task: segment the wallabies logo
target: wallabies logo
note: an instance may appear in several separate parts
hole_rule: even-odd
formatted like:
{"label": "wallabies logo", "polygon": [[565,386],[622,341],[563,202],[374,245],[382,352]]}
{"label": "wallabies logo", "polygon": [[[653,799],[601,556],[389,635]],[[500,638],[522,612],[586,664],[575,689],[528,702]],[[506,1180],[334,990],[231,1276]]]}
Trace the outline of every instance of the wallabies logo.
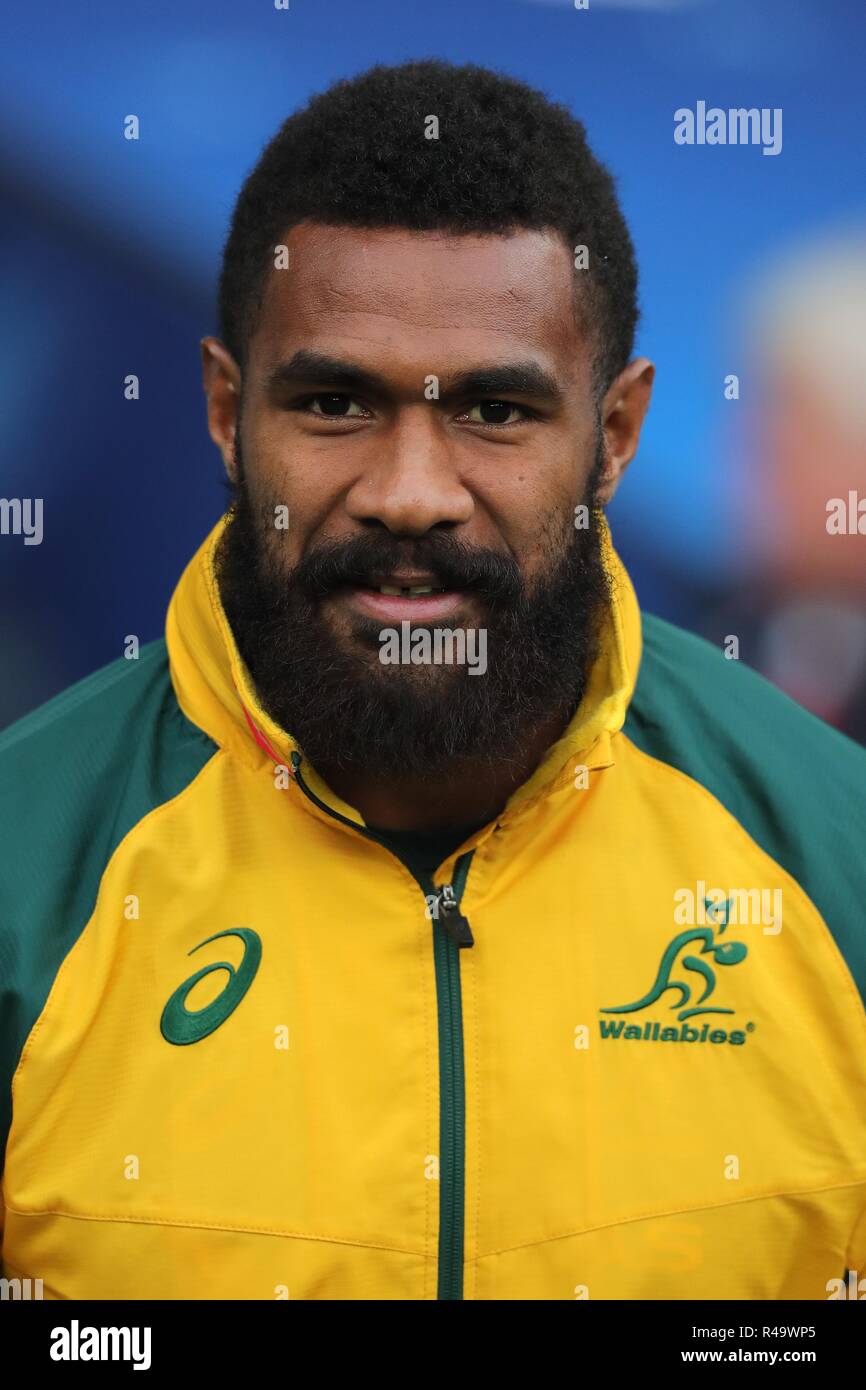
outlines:
{"label": "wallabies logo", "polygon": [[[716,973],[712,966],[729,966],[741,963],[747,957],[748,949],[745,944],[731,940],[719,942],[711,926],[683,930],[670,942],[663,954],[655,980],[649,991],[639,999],[627,1005],[603,1008],[600,1012],[609,1014],[632,1013],[646,1008],[662,998],[670,990],[678,995],[669,1003],[679,1022],[701,1014],[733,1014],[735,1010],[704,1003],[714,992],[716,985]],[[708,915],[712,914],[720,938],[726,927],[730,898],[723,905],[707,900]],[[715,914],[724,910],[724,920],[720,922]],[[702,942],[697,955],[693,953],[697,942]],[[693,999],[693,992],[703,986],[698,997]],[[679,955],[688,948],[688,954]]]}

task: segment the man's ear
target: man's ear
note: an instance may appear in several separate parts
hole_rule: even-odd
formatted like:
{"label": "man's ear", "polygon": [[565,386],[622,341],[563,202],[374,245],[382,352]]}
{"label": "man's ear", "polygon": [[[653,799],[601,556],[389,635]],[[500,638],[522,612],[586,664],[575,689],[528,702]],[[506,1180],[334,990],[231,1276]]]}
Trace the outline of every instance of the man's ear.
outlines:
{"label": "man's ear", "polygon": [[656,367],[647,359],[641,357],[633,360],[617,377],[607,391],[602,402],[601,413],[605,447],[605,464],[597,496],[602,505],[609,503],[614,495],[625,470],[637,451],[641,429],[649,404]]}
{"label": "man's ear", "polygon": [[236,481],[235,448],[235,436],[238,425],[238,407],[241,385],[241,373],[233,357],[218,338],[206,337],[201,340],[201,353],[203,386],[207,399],[207,419],[210,436],[221,452],[226,472],[232,482]]}

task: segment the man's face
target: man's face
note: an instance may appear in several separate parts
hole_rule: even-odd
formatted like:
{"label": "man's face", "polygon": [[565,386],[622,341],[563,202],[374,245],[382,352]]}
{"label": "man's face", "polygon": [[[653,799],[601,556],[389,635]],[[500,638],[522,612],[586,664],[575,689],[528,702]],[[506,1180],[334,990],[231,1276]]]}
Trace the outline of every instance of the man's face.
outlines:
{"label": "man's face", "polygon": [[[271,273],[243,374],[241,413],[233,448],[237,514],[227,531],[219,568],[222,594],[239,646],[266,707],[299,741],[314,763],[365,764],[380,771],[431,772],[456,760],[502,755],[547,712],[571,713],[583,690],[606,591],[593,499],[603,474],[604,446],[592,390],[591,342],[574,315],[573,265],[566,245],[553,234],[523,230],[504,237],[302,225],[288,232],[289,266]],[[382,633],[417,627],[448,628],[486,634],[487,671],[473,675],[465,665],[382,665]],[[575,528],[575,509],[589,506],[590,528]]]}

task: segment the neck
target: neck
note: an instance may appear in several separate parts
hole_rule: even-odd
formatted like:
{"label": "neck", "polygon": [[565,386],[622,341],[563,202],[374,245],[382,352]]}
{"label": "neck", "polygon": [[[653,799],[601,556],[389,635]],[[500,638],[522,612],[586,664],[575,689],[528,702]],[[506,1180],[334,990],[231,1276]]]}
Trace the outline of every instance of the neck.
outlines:
{"label": "neck", "polygon": [[385,830],[443,830],[484,823],[495,818],[513,793],[537,769],[547,750],[563,733],[570,717],[556,714],[534,729],[519,748],[496,763],[461,762],[460,766],[437,775],[436,780],[377,776],[365,769],[322,765],[315,768],[337,795],[360,812],[366,823]]}

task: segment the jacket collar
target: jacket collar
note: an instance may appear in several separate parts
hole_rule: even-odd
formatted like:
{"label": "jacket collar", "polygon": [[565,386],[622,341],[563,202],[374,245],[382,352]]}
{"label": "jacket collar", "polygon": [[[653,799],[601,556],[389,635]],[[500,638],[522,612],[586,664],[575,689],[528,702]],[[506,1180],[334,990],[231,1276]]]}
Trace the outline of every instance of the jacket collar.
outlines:
{"label": "jacket collar", "polygon": [[[283,763],[291,770],[291,754],[301,751],[292,736],[276,724],[259,703],[250,675],[240,656],[220,599],[214,568],[215,552],[228,518],[223,516],[187,565],[169,604],[166,633],[171,678],[178,701],[185,715],[219,745],[253,767]],[[611,583],[612,602],[604,626],[600,647],[585,697],[560,739],[552,745],[530,778],[512,794],[499,820],[526,808],[550,792],[573,781],[575,768],[600,769],[614,762],[612,737],[622,726],[633,691],[641,654],[640,611],[631,581],[612,544],[609,528],[605,519],[602,537],[604,557]],[[363,826],[359,811],[343,802],[305,761],[304,778],[316,795],[343,816]]]}

